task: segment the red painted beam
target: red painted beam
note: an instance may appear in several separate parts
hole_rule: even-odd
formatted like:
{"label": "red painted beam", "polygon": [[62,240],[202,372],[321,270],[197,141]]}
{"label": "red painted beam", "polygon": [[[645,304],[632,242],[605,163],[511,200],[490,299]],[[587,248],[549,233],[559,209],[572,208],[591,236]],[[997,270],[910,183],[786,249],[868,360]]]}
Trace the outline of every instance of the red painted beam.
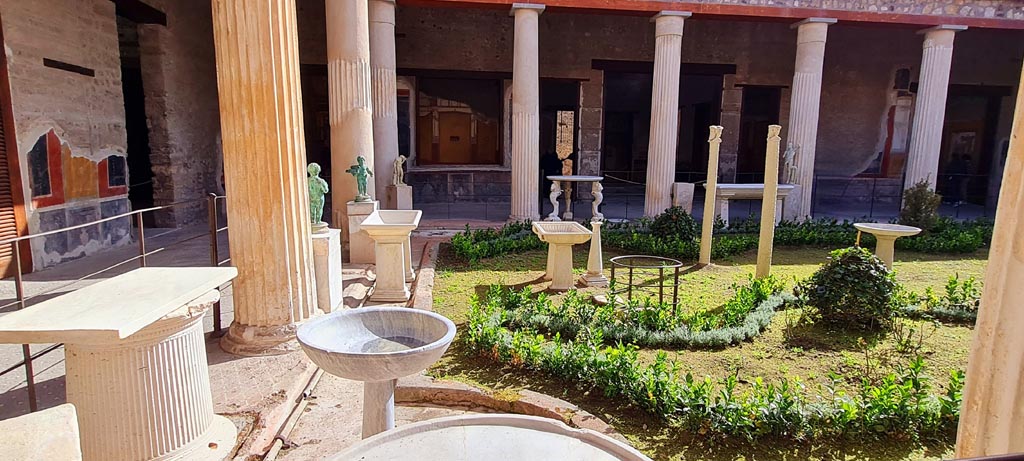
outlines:
{"label": "red painted beam", "polygon": [[[980,28],[1024,30],[1024,20],[994,18],[926,15],[806,8],[797,8],[728,4],[711,4],[686,1],[648,0],[533,0],[546,5],[547,11],[558,12],[593,13],[635,15],[652,15],[660,11],[690,11],[695,17],[716,19],[772,21],[796,21],[810,17],[824,17],[835,18],[842,22],[894,24],[923,27],[951,24]],[[398,0],[399,5],[433,7],[508,9],[515,0]]]}

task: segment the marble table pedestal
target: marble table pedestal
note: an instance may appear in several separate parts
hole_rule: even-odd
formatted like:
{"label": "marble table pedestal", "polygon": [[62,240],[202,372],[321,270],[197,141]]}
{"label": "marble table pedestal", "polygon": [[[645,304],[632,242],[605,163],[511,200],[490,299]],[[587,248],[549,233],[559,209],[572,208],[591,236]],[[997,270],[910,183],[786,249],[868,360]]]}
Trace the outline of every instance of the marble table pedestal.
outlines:
{"label": "marble table pedestal", "polygon": [[894,257],[894,243],[897,238],[916,235],[921,232],[921,229],[914,227],[895,224],[875,223],[855,223],[854,226],[858,231],[857,243],[859,246],[860,238],[860,232],[866,232],[874,235],[877,240],[875,254],[885,265],[888,269],[892,269]]}

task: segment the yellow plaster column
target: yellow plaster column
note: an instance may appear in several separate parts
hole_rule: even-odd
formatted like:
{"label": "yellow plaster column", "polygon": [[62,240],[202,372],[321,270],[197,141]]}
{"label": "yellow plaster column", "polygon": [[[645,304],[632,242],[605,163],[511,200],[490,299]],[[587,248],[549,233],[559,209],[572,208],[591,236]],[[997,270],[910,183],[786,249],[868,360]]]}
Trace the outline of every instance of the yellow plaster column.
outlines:
{"label": "yellow plaster column", "polygon": [[755,277],[759,279],[770,275],[777,206],[780,139],[781,125],[769,125],[768,132],[766,153],[764,187],[762,202],[761,216],[757,263]]}
{"label": "yellow plaster column", "polygon": [[675,179],[676,153],[678,133],[678,109],[682,38],[685,18],[691,16],[690,12],[664,11],[654,17],[655,27],[655,54],[649,144],[647,164],[646,190],[644,214],[649,217],[657,216],[671,206],[671,189]]}
{"label": "yellow plaster column", "polygon": [[369,20],[370,60],[372,88],[374,169],[375,182],[376,198],[382,201],[387,195],[386,188],[391,184],[394,172],[394,163],[400,153],[398,145],[397,88],[395,38],[395,17],[396,9],[394,0],[369,0]]}
{"label": "yellow plaster column", "polygon": [[511,220],[539,220],[539,165],[540,161],[539,148],[539,68],[538,59],[539,49],[538,29],[539,15],[546,8],[542,4],[513,3],[511,14],[515,19],[514,34],[514,50],[512,102],[512,145]]}
{"label": "yellow plaster column", "polygon": [[936,183],[951,65],[955,33],[966,29],[967,26],[943,25],[921,31],[924,36],[922,59],[907,162],[904,189],[912,187],[922,180],[928,180],[933,190]]}
{"label": "yellow plaster column", "polygon": [[837,19],[827,18],[809,18],[794,25],[798,32],[788,131],[788,142],[798,147],[797,169],[794,182],[800,186],[801,193],[799,197],[791,198],[799,201],[799,218],[809,217],[811,213],[811,197],[814,179],[814,169],[817,132],[819,121],[823,66],[828,26],[835,23]]}
{"label": "yellow plaster column", "polygon": [[717,186],[720,148],[724,127],[714,125],[709,127],[709,151],[708,170],[705,189],[706,192],[704,206],[698,265],[705,266],[711,263],[711,248],[713,236],[713,230],[715,215],[715,206]]}
{"label": "yellow plaster column", "polygon": [[[337,227],[347,223],[346,203],[354,199],[357,193],[357,185],[354,177],[346,171],[361,155],[371,169],[377,168],[375,161],[371,77],[371,63],[368,12],[368,0],[326,0],[326,22],[329,104],[329,120],[331,136],[331,181],[332,225]],[[379,176],[375,170],[374,175],[367,180],[367,193],[376,200],[375,178]],[[380,181],[386,181],[387,177],[381,177]]]}
{"label": "yellow plaster column", "polygon": [[222,133],[228,219],[231,237],[230,256],[239,273],[233,284],[235,318],[220,344],[227,352],[244,355],[268,355],[298,349],[294,339],[296,323],[312,316],[316,308],[308,195],[306,181],[295,8],[294,0],[212,0],[212,7]]}
{"label": "yellow plaster column", "polygon": [[1010,143],[999,200],[981,304],[974,332],[967,369],[956,449],[956,458],[978,457],[1024,452],[1024,346],[1024,273],[1024,233],[1020,232],[1024,215],[1024,91],[1018,90]]}

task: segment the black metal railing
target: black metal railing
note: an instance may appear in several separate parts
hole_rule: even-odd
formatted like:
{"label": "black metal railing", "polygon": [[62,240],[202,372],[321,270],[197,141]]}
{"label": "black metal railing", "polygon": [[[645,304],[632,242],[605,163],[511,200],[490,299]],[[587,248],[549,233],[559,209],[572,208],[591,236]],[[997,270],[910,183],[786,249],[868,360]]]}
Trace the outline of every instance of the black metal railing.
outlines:
{"label": "black metal railing", "polygon": [[[137,210],[97,220],[35,234],[0,240],[0,245],[10,245],[13,249],[15,300],[0,306],[0,311],[16,306],[19,311],[46,299],[45,295],[49,295],[123,266],[137,261],[140,267],[147,267],[148,257],[164,252],[170,248],[203,238],[208,238],[210,247],[210,264],[216,266],[228,263],[230,259],[220,260],[219,252],[218,235],[227,230],[227,226],[219,227],[219,205],[226,197],[210,194],[206,198],[184,201]],[[24,271],[21,262],[21,247],[23,243],[35,239],[85,228],[122,219],[135,219],[134,237],[138,247],[138,254],[68,282],[28,295],[25,291]],[[205,202],[208,208],[209,224],[209,232],[180,239],[154,249],[147,249],[147,239],[143,216],[145,214],[165,211]],[[38,359],[60,348],[64,344],[52,344],[41,350],[33,353],[28,344],[22,344],[23,359],[0,372],[0,376],[6,375],[20,368],[24,368],[30,411],[38,411],[38,403],[33,362]],[[219,300],[213,307],[213,335],[221,335],[221,308]],[[173,235],[187,228],[176,228],[148,237],[150,241]],[[221,289],[225,288],[232,282],[227,282]]]}

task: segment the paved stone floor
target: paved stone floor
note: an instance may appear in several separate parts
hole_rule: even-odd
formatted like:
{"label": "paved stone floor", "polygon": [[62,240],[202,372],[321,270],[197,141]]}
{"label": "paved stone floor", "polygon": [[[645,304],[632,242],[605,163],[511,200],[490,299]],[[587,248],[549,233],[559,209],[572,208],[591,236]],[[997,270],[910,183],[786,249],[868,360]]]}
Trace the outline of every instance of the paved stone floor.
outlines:
{"label": "paved stone floor", "polygon": [[[305,411],[298,417],[297,422],[288,436],[288,440],[295,445],[291,448],[281,449],[276,459],[287,461],[324,460],[361,440],[362,383],[323,374],[312,393]],[[397,406],[396,411],[396,426],[440,417],[466,414],[468,411],[442,408]]]}

